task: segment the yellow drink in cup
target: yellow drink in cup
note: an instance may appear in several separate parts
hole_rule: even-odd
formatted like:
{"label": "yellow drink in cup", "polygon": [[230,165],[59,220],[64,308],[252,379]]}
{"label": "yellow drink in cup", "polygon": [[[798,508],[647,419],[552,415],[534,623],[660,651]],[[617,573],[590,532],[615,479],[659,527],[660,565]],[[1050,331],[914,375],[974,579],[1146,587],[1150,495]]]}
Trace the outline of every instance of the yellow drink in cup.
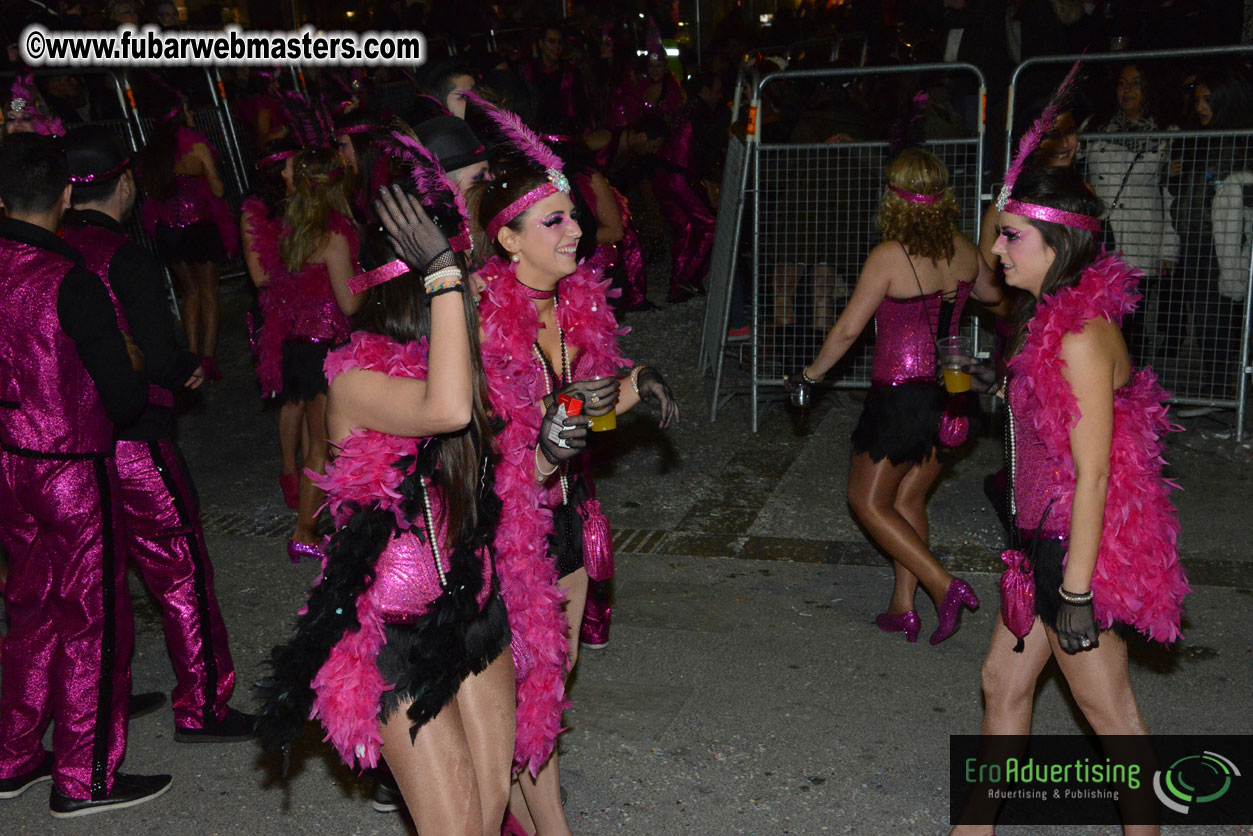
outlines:
{"label": "yellow drink in cup", "polygon": [[589,430],[593,432],[599,432],[613,430],[617,428],[616,411],[612,410],[605,415],[594,417],[589,416]]}
{"label": "yellow drink in cup", "polygon": [[942,369],[943,376],[946,392],[953,394],[967,392],[971,390],[971,375],[961,370],[960,366],[954,365],[945,365]]}

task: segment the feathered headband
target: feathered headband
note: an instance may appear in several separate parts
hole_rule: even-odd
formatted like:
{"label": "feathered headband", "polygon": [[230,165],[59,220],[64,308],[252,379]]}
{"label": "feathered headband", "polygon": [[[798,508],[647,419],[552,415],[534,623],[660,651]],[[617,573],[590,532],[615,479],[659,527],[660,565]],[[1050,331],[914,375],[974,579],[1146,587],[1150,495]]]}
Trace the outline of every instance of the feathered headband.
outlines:
{"label": "feathered headband", "polygon": [[499,212],[486,226],[487,240],[494,240],[503,227],[535,204],[556,193],[570,193],[570,181],[563,172],[563,163],[560,157],[514,113],[502,109],[486,101],[473,92],[467,91],[461,94],[467,103],[481,110],[500,133],[501,144],[522,155],[530,162],[546,174],[548,181],[525,194]]}
{"label": "feathered headband", "polygon": [[[467,252],[472,244],[469,226],[469,212],[456,186],[450,181],[435,155],[419,141],[403,131],[392,130],[383,144],[383,149],[386,154],[410,167],[410,173],[419,200],[428,211],[450,211],[456,214],[459,232],[448,241],[454,252]],[[386,282],[410,270],[404,262],[397,260],[365,273],[353,277],[348,281],[349,288],[354,294]]]}
{"label": "feathered headband", "polygon": [[1053,129],[1062,104],[1074,83],[1082,58],[1075,62],[1044,110],[1020,140],[1016,155],[1005,175],[1005,179],[997,200],[998,210],[1038,220],[1059,224],[1097,233],[1101,231],[1101,223],[1098,218],[1051,207],[1014,200],[1010,197],[1015,183],[1032,152],[1037,148],[1047,133]]}
{"label": "feathered headband", "polygon": [[65,130],[61,121],[47,112],[35,85],[33,73],[15,76],[10,92],[9,112],[16,114],[30,114],[26,117],[34,133],[49,136],[65,136]]}

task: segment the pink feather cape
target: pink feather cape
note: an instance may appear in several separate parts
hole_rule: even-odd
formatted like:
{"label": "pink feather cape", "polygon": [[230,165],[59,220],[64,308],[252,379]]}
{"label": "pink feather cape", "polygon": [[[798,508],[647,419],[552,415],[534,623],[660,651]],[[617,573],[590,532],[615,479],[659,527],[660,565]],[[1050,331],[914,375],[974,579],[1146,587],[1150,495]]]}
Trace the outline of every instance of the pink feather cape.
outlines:
{"label": "pink feather cape", "polygon": [[[381,744],[379,710],[381,695],[391,687],[379,673],[376,658],[385,643],[384,625],[370,587],[357,598],[356,607],[361,629],[344,633],[311,683],[315,693],[310,718],[320,719],[326,732],[325,740],[332,744],[346,764],[363,769],[377,767]],[[392,465],[400,456],[415,455],[426,439],[395,436],[357,428],[339,445],[337,455],[326,464],[325,473],[314,480],[327,494],[327,501],[338,526],[346,523],[354,505],[377,501],[397,515],[398,523],[404,523],[397,486],[409,473]],[[397,377],[425,379],[427,371],[427,340],[401,344],[384,336],[355,331],[348,344],[329,353],[323,366],[329,382],[342,371],[363,367]]]}
{"label": "pink feather cape", "polygon": [[[495,539],[498,573],[508,613],[516,660],[526,660],[517,666],[517,715],[514,768],[528,768],[533,775],[548,761],[561,728],[561,714],[569,704],[565,697],[568,623],[562,611],[563,595],[557,585],[557,570],[548,550],[548,537],[552,529],[552,516],[547,507],[560,487],[536,485],[534,452],[543,413],[538,405],[548,390],[547,375],[532,353],[539,327],[533,302],[525,296],[510,263],[493,256],[477,272],[487,283],[479,304],[483,335],[481,348],[493,412],[507,423],[497,440],[502,457],[496,470],[496,490],[504,506]],[[573,357],[576,379],[611,374],[632,363],[621,355],[617,339],[628,330],[619,327],[608,303],[609,281],[586,263],[559,283],[557,317]]]}
{"label": "pink feather cape", "polygon": [[[1169,397],[1150,368],[1136,371],[1130,383],[1115,393],[1111,466],[1101,541],[1091,585],[1096,619],[1103,630],[1117,621],[1132,626],[1152,640],[1167,643],[1181,637],[1182,600],[1190,590],[1178,557],[1179,522],[1168,493],[1176,486],[1163,476],[1164,434],[1177,428],[1170,423],[1164,401]],[[1075,485],[1075,473],[1069,438],[1079,416],[1077,401],[1063,374],[1062,338],[1081,331],[1087,322],[1101,316],[1119,326],[1140,298],[1135,286],[1142,273],[1114,255],[1104,255],[1083,271],[1079,284],[1042,298],[1030,323],[1024,348],[1010,362],[1011,372],[1024,393],[1025,414],[1016,419],[1031,421],[1050,456],[1062,466],[1032,477],[1045,481],[1044,489],[1059,498],[1053,510],[1057,524],[1068,529]]]}

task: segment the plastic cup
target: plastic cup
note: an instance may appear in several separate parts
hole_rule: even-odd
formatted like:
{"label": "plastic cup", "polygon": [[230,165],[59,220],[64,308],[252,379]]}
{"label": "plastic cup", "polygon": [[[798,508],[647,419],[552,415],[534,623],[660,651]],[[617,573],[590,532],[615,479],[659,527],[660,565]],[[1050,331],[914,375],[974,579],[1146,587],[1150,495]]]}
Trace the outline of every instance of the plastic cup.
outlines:
{"label": "plastic cup", "polygon": [[600,432],[613,430],[617,428],[616,412],[612,410],[604,415],[593,417],[589,416],[589,430],[593,432]]}
{"label": "plastic cup", "polygon": [[971,375],[963,370],[963,366],[972,362],[972,347],[970,339],[964,336],[950,336],[937,341],[937,351],[946,391],[952,394],[967,392],[971,390]]}

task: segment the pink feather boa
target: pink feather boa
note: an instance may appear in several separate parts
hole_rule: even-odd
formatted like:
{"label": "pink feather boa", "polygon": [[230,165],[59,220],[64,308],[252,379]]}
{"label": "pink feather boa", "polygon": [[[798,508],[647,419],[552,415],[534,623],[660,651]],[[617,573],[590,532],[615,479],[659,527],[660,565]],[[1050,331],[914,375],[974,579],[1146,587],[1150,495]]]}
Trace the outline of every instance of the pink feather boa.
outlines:
{"label": "pink feather boa", "polygon": [[[1111,467],[1101,542],[1091,586],[1097,623],[1105,630],[1116,621],[1126,623],[1155,641],[1167,643],[1179,638],[1182,600],[1190,590],[1178,557],[1179,522],[1168,493],[1175,485],[1163,477],[1164,434],[1177,428],[1170,423],[1165,402],[1168,397],[1149,368],[1137,371],[1129,384],[1115,393]],[[1025,414],[1016,418],[1031,421],[1051,458],[1060,462],[1062,467],[1038,475],[1051,495],[1056,495],[1055,524],[1068,529],[1076,481],[1069,434],[1078,421],[1077,400],[1063,375],[1062,338],[1082,330],[1086,322],[1101,316],[1119,326],[1140,298],[1135,288],[1141,273],[1114,255],[1104,255],[1084,271],[1078,284],[1042,299],[1030,324],[1024,349],[1010,361],[1010,369],[1024,394]]]}
{"label": "pink feather boa", "polygon": [[[481,347],[492,408],[507,423],[498,440],[502,457],[496,472],[496,490],[504,506],[495,541],[498,574],[509,617],[517,666],[517,718],[514,765],[536,774],[550,756],[561,731],[561,713],[569,704],[565,698],[568,623],[562,611],[563,595],[557,585],[557,571],[548,551],[553,490],[536,484],[534,450],[543,416],[537,405],[548,391],[547,377],[532,352],[539,328],[535,307],[514,278],[513,265],[494,256],[477,272],[487,283],[479,304],[483,335]],[[557,316],[573,358],[576,379],[611,374],[632,364],[620,354],[617,338],[627,330],[618,326],[607,300],[610,282],[585,264],[559,283]]]}
{"label": "pink feather boa", "polygon": [[[311,683],[315,693],[310,719],[320,719],[327,733],[324,739],[332,744],[346,764],[370,769],[378,765],[381,742],[378,717],[381,694],[390,687],[379,673],[376,659],[385,642],[383,623],[370,589],[358,597],[356,607],[361,629],[344,633]],[[425,439],[396,436],[357,428],[337,447],[337,455],[328,461],[324,475],[310,474],[318,486],[327,492],[327,502],[339,526],[345,524],[354,506],[376,501],[396,514],[398,524],[405,524],[397,488],[409,472],[392,466],[400,456],[415,455]],[[349,343],[328,353],[324,366],[329,381],[347,369],[361,368],[383,372],[391,376],[425,380],[427,369],[427,340],[401,344],[384,336],[360,331],[353,333]]]}
{"label": "pink feather boa", "polygon": [[263,315],[263,322],[260,332],[256,370],[263,398],[274,398],[282,391],[282,344],[287,336],[287,321],[281,316],[283,281],[286,271],[277,248],[281,226],[277,218],[271,218],[265,203],[259,197],[248,197],[241,206],[241,225],[249,237],[251,250],[256,254],[268,281],[267,285],[259,290],[259,299]]}

